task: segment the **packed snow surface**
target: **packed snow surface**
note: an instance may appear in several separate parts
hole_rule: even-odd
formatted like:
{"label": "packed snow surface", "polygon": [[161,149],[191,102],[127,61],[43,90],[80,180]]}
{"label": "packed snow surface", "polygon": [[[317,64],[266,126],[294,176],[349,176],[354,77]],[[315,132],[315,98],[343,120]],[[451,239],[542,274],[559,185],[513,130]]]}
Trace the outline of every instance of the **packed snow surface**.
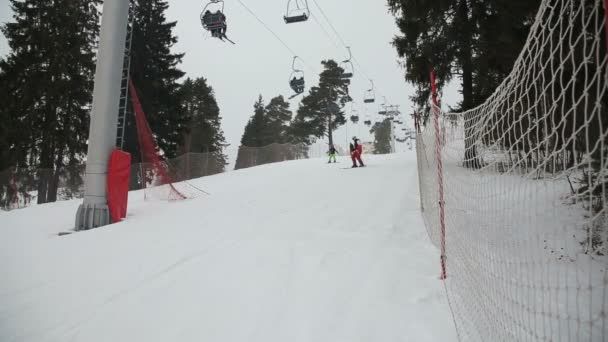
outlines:
{"label": "packed snow surface", "polygon": [[454,341],[456,335],[439,272],[439,253],[429,240],[420,214],[415,153],[364,157],[369,167],[349,170],[350,162],[343,157],[339,164],[326,164],[322,158],[267,165],[194,180],[193,184],[211,193],[182,201],[144,201],[142,192],[130,192],[129,213],[125,221],[110,226],[60,237],[56,233],[72,229],[79,199],[0,213],[0,341],[84,341],[89,342],[104,341],[262,341],[267,342],[328,341]]}

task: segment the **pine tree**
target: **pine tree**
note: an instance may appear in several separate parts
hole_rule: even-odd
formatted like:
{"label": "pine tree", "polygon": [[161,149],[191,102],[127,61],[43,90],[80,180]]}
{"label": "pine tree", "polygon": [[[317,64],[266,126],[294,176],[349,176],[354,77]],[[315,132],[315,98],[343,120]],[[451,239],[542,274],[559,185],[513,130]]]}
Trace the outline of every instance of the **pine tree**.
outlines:
{"label": "pine tree", "polygon": [[265,141],[264,136],[266,130],[265,127],[267,126],[266,121],[266,115],[265,104],[262,96],[260,94],[257,101],[254,104],[254,114],[248,122],[241,140],[241,145],[249,147],[261,147],[265,145],[267,141]]}
{"label": "pine tree", "polygon": [[65,176],[65,169],[82,161],[88,135],[88,115],[90,111],[94,71],[96,40],[99,33],[99,14],[97,8],[100,2],[96,0],[57,0],[52,2],[40,0],[11,1],[15,20],[1,27],[12,51],[0,65],[3,76],[0,80],[2,92],[8,94],[6,107],[10,109],[7,114],[10,144],[8,154],[13,166],[38,168],[38,202],[43,203],[56,200],[59,178]]}
{"label": "pine tree", "polygon": [[394,38],[393,43],[399,55],[405,58],[406,80],[419,87],[413,99],[418,106],[425,107],[430,94],[429,73],[431,69],[435,70],[439,89],[456,76],[462,77],[461,89],[464,99],[457,110],[466,110],[481,104],[493,91],[511,69],[524,44],[535,13],[539,6],[541,0],[466,0],[440,1],[388,0],[389,6],[396,18],[396,22],[403,35]]}
{"label": "pine tree", "polygon": [[[202,173],[195,176],[199,176],[224,172],[227,158],[223,151],[226,143],[223,131],[221,128],[221,121],[220,110],[216,101],[213,90],[204,78],[198,78],[193,80],[188,78],[181,87],[180,94],[185,112],[188,116],[189,122],[187,123],[181,148],[181,153],[205,153],[205,158]],[[196,175],[189,175],[190,178]]]}
{"label": "pine tree", "polygon": [[471,17],[475,19],[476,34],[474,48],[473,65],[475,66],[473,76],[473,105],[478,105],[484,102],[494,91],[502,81],[511,71],[512,67],[520,52],[527,37],[540,3],[538,0],[528,1],[496,0],[479,0],[472,3]]}
{"label": "pine tree", "polygon": [[326,135],[329,140],[329,144],[333,144],[333,131],[342,125],[346,123],[345,113],[342,110],[348,101],[352,100],[348,92],[350,80],[340,77],[345,72],[335,61],[331,60],[321,61],[324,68],[320,75],[319,85],[311,88],[309,94],[304,97],[293,123],[292,134],[301,142],[309,144],[314,142],[315,138],[320,138]]}
{"label": "pine tree", "polygon": [[389,7],[395,16],[397,25],[403,34],[394,38],[393,43],[400,57],[404,57],[403,64],[405,71],[405,79],[416,86],[416,93],[412,97],[413,102],[419,107],[425,109],[424,113],[429,114],[428,101],[431,89],[429,76],[431,69],[435,70],[438,88],[442,89],[445,84],[451,80],[454,75],[453,64],[456,58],[456,46],[449,34],[451,26],[445,19],[446,13],[451,10],[452,1],[442,1],[388,0]]}
{"label": "pine tree", "polygon": [[291,142],[289,123],[293,114],[289,109],[289,103],[285,101],[284,97],[279,95],[271,99],[267,106],[265,105],[262,96],[260,95],[254,105],[254,113],[251,118],[245,126],[237,158],[235,169],[238,169],[282,160],[293,159],[294,151],[287,147],[280,147],[273,144],[282,144]]}
{"label": "pine tree", "polygon": [[[166,0],[136,0],[133,10],[134,16],[132,44],[131,77],[137,89],[142,106],[151,129],[155,136],[162,154],[166,159],[175,157],[182,142],[184,130],[189,119],[181,104],[179,79],[185,75],[178,67],[184,55],[172,53],[171,49],[178,39],[172,34],[177,22],[168,22],[164,14],[169,6]],[[133,115],[128,115],[126,128],[124,149],[132,154],[132,158],[136,163],[140,158],[139,145],[137,139],[137,132]]]}
{"label": "pine tree", "polygon": [[[405,58],[406,73],[405,78],[416,86],[417,90],[412,99],[425,112],[424,123],[428,120],[429,109],[428,102],[430,91],[429,73],[434,68],[437,78],[437,84],[440,89],[455,76],[461,76],[461,92],[464,98],[455,111],[466,111],[484,102],[511,69],[526,39],[533,16],[541,0],[468,0],[440,1],[388,0],[389,7],[396,17],[396,22],[403,35],[395,37],[393,43],[401,57]],[[465,153],[464,158],[466,167],[476,168],[482,165],[477,153],[472,132],[474,120],[467,120],[465,130]]]}
{"label": "pine tree", "polygon": [[[15,129],[12,125],[9,106],[12,103],[9,89],[10,87],[8,82],[11,82],[7,77],[3,67],[5,64],[4,60],[0,59],[0,98],[5,99],[4,103],[0,108],[0,173],[1,173],[11,166],[15,164],[15,158],[10,154],[13,154],[15,149],[10,147],[15,142],[14,137]],[[3,178],[0,182],[0,199],[3,195],[2,186],[6,185]]]}
{"label": "pine tree", "polygon": [[284,97],[280,95],[279,96],[272,98],[269,103],[265,108],[265,124],[263,137],[262,139],[265,145],[268,145],[272,143],[277,143],[282,144],[290,141],[289,132],[289,124],[292,117],[292,113],[289,108],[289,103],[285,101]]}
{"label": "pine tree", "polygon": [[258,99],[254,104],[254,114],[247,123],[244,129],[236,160],[235,169],[245,168],[257,165],[257,148],[264,146],[263,136],[265,131],[266,121],[265,105],[262,95],[259,95]]}
{"label": "pine tree", "polygon": [[[8,207],[10,203],[9,197],[13,197],[10,192],[11,170],[8,169],[12,162],[10,155],[11,138],[9,135],[11,127],[8,125],[9,117],[8,112],[5,106],[0,106],[0,208]],[[9,98],[5,83],[5,77],[4,73],[0,67],[0,94],[0,98],[7,99]],[[4,63],[4,61],[0,58],[0,66]]]}
{"label": "pine tree", "polygon": [[326,127],[326,120],[327,114],[321,104],[323,100],[321,94],[319,87],[312,87],[307,95],[301,101],[300,106],[290,128],[290,133],[294,138],[295,142],[302,143],[308,145],[314,143],[316,139],[325,136],[327,130]]}
{"label": "pine tree", "polygon": [[377,122],[371,127],[370,133],[374,134],[374,154],[386,154],[391,152],[391,142],[392,138],[391,134],[392,132],[391,127],[392,123],[390,119],[386,119],[381,122]]}

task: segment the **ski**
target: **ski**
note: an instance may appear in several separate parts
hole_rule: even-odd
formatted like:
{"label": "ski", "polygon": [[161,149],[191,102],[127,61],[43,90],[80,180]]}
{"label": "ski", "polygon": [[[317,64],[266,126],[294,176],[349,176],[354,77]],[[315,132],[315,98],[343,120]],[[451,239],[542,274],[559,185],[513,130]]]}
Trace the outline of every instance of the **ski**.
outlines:
{"label": "ski", "polygon": [[224,41],[224,39],[229,42],[233,44],[233,45],[237,45],[225,35],[223,35],[223,39],[220,40]]}

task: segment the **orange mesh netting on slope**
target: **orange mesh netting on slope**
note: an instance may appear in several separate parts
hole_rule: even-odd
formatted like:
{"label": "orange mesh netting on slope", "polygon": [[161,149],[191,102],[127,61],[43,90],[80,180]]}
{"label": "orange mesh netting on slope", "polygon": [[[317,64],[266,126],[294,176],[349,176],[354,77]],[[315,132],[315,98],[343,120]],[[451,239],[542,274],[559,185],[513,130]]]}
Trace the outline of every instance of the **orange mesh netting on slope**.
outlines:
{"label": "orange mesh netting on slope", "polygon": [[147,121],[132,80],[129,80],[129,88],[135,115],[138,139],[140,146],[142,165],[147,165],[140,170],[142,179],[145,179],[146,189],[145,194],[146,198],[157,198],[169,200],[177,200],[186,199],[187,197],[175,187],[172,181],[166,163],[160,157],[158,153],[152,132]]}

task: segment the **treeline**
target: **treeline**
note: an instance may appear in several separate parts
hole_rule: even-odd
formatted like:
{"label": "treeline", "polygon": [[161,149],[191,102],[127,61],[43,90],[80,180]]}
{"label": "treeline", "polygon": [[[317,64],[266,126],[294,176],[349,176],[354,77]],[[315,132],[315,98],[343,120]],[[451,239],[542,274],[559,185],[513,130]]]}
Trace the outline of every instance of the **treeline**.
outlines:
{"label": "treeline", "polygon": [[[479,111],[470,113],[465,121],[465,166],[477,168],[484,164],[478,156],[475,141],[482,141],[487,144],[497,143],[506,150],[513,151],[516,161],[532,169],[542,164],[548,172],[563,171],[581,163],[587,155],[592,157],[591,165],[599,165],[603,157],[595,142],[606,138],[607,122],[600,117],[606,114],[608,106],[605,82],[598,75],[605,74],[605,66],[595,56],[606,56],[606,32],[593,18],[602,14],[603,8],[594,0],[582,0],[572,4],[562,3],[548,8],[537,18],[541,0],[471,0],[433,1],[387,0],[401,33],[393,39],[393,43],[399,55],[404,58],[405,79],[417,87],[416,94],[411,98],[428,119],[430,88],[429,71],[435,69],[439,89],[455,77],[459,77],[463,100],[453,111],[467,111],[484,103],[512,71],[516,60],[522,51],[535,20],[543,23],[525,52],[525,60],[506,92],[494,100],[492,110],[486,110],[485,127],[477,127]],[[596,107],[584,104],[595,103]]]}
{"label": "treeline", "polygon": [[[331,145],[333,141],[333,132],[338,128],[346,123],[344,108],[347,103],[352,100],[349,94],[350,79],[343,77],[344,71],[334,60],[321,61],[323,69],[319,76],[319,84],[310,88],[308,94],[303,97],[300,106],[295,114],[290,110],[288,102],[280,95],[272,98],[266,106],[261,94],[254,105],[253,114],[245,127],[237,157],[235,169],[296,158],[306,156],[306,147],[321,138],[327,137]],[[279,144],[290,144],[284,146]]]}
{"label": "treeline", "polygon": [[400,57],[402,57],[406,80],[417,87],[412,99],[417,106],[427,109],[425,112],[428,116],[428,104],[431,88],[429,75],[431,70],[435,70],[438,88],[442,89],[447,83],[457,77],[461,79],[460,88],[463,98],[454,111],[463,111],[476,107],[485,101],[510,72],[523,47],[540,4],[542,0],[463,0],[441,1],[387,0],[401,34],[394,38],[393,43]]}
{"label": "treeline", "polygon": [[[463,100],[454,111],[470,110],[463,119],[465,145],[464,166],[472,168],[484,167],[486,162],[478,155],[477,146],[492,146],[494,155],[501,152],[502,160],[494,163],[498,171],[516,170],[539,178],[561,176],[569,179],[573,198],[583,203],[592,214],[586,247],[594,249],[601,245],[606,229],[606,204],[608,200],[608,180],[606,176],[608,161],[608,87],[606,80],[607,41],[603,8],[600,2],[592,0],[554,2],[540,6],[541,0],[464,0],[442,1],[387,0],[402,33],[393,42],[406,68],[405,78],[418,88],[412,100],[429,116],[427,101],[430,95],[429,70],[436,69],[439,88],[455,77],[460,77]],[[514,65],[521,52],[522,60]],[[525,45],[532,27],[529,44]]]}
{"label": "treeline", "polygon": [[[389,6],[396,18],[396,22],[402,34],[394,38],[393,43],[399,55],[404,58],[405,79],[417,87],[412,99],[426,124],[430,112],[429,99],[431,88],[429,75],[431,70],[435,71],[437,85],[439,89],[456,77],[461,78],[460,89],[462,100],[453,111],[465,111],[480,105],[487,99],[510,72],[524,44],[541,0],[465,0],[443,1],[388,0]],[[464,166],[478,169],[482,164],[474,143],[472,122],[468,120],[465,129],[465,145]]]}
{"label": "treeline", "polygon": [[[0,61],[0,98],[4,99],[0,111],[0,199],[5,205],[14,200],[17,192],[24,198],[35,192],[39,203],[54,201],[58,198],[58,184],[69,184],[72,192],[82,188],[82,166],[86,156],[88,134],[100,17],[101,0],[57,0],[52,2],[35,0],[9,0],[14,13],[12,21],[2,25],[1,30],[10,48],[9,54]],[[131,75],[163,158],[172,158],[185,152],[209,152],[223,171],[226,161],[223,149],[226,144],[221,126],[220,111],[212,88],[203,77],[183,80],[185,73],[179,69],[183,55],[172,53],[171,49],[177,40],[173,33],[176,22],[168,22],[165,15],[169,2],[161,0],[132,0],[133,28]],[[123,150],[131,153],[134,162],[140,162],[140,154],[133,114],[128,113]]]}

